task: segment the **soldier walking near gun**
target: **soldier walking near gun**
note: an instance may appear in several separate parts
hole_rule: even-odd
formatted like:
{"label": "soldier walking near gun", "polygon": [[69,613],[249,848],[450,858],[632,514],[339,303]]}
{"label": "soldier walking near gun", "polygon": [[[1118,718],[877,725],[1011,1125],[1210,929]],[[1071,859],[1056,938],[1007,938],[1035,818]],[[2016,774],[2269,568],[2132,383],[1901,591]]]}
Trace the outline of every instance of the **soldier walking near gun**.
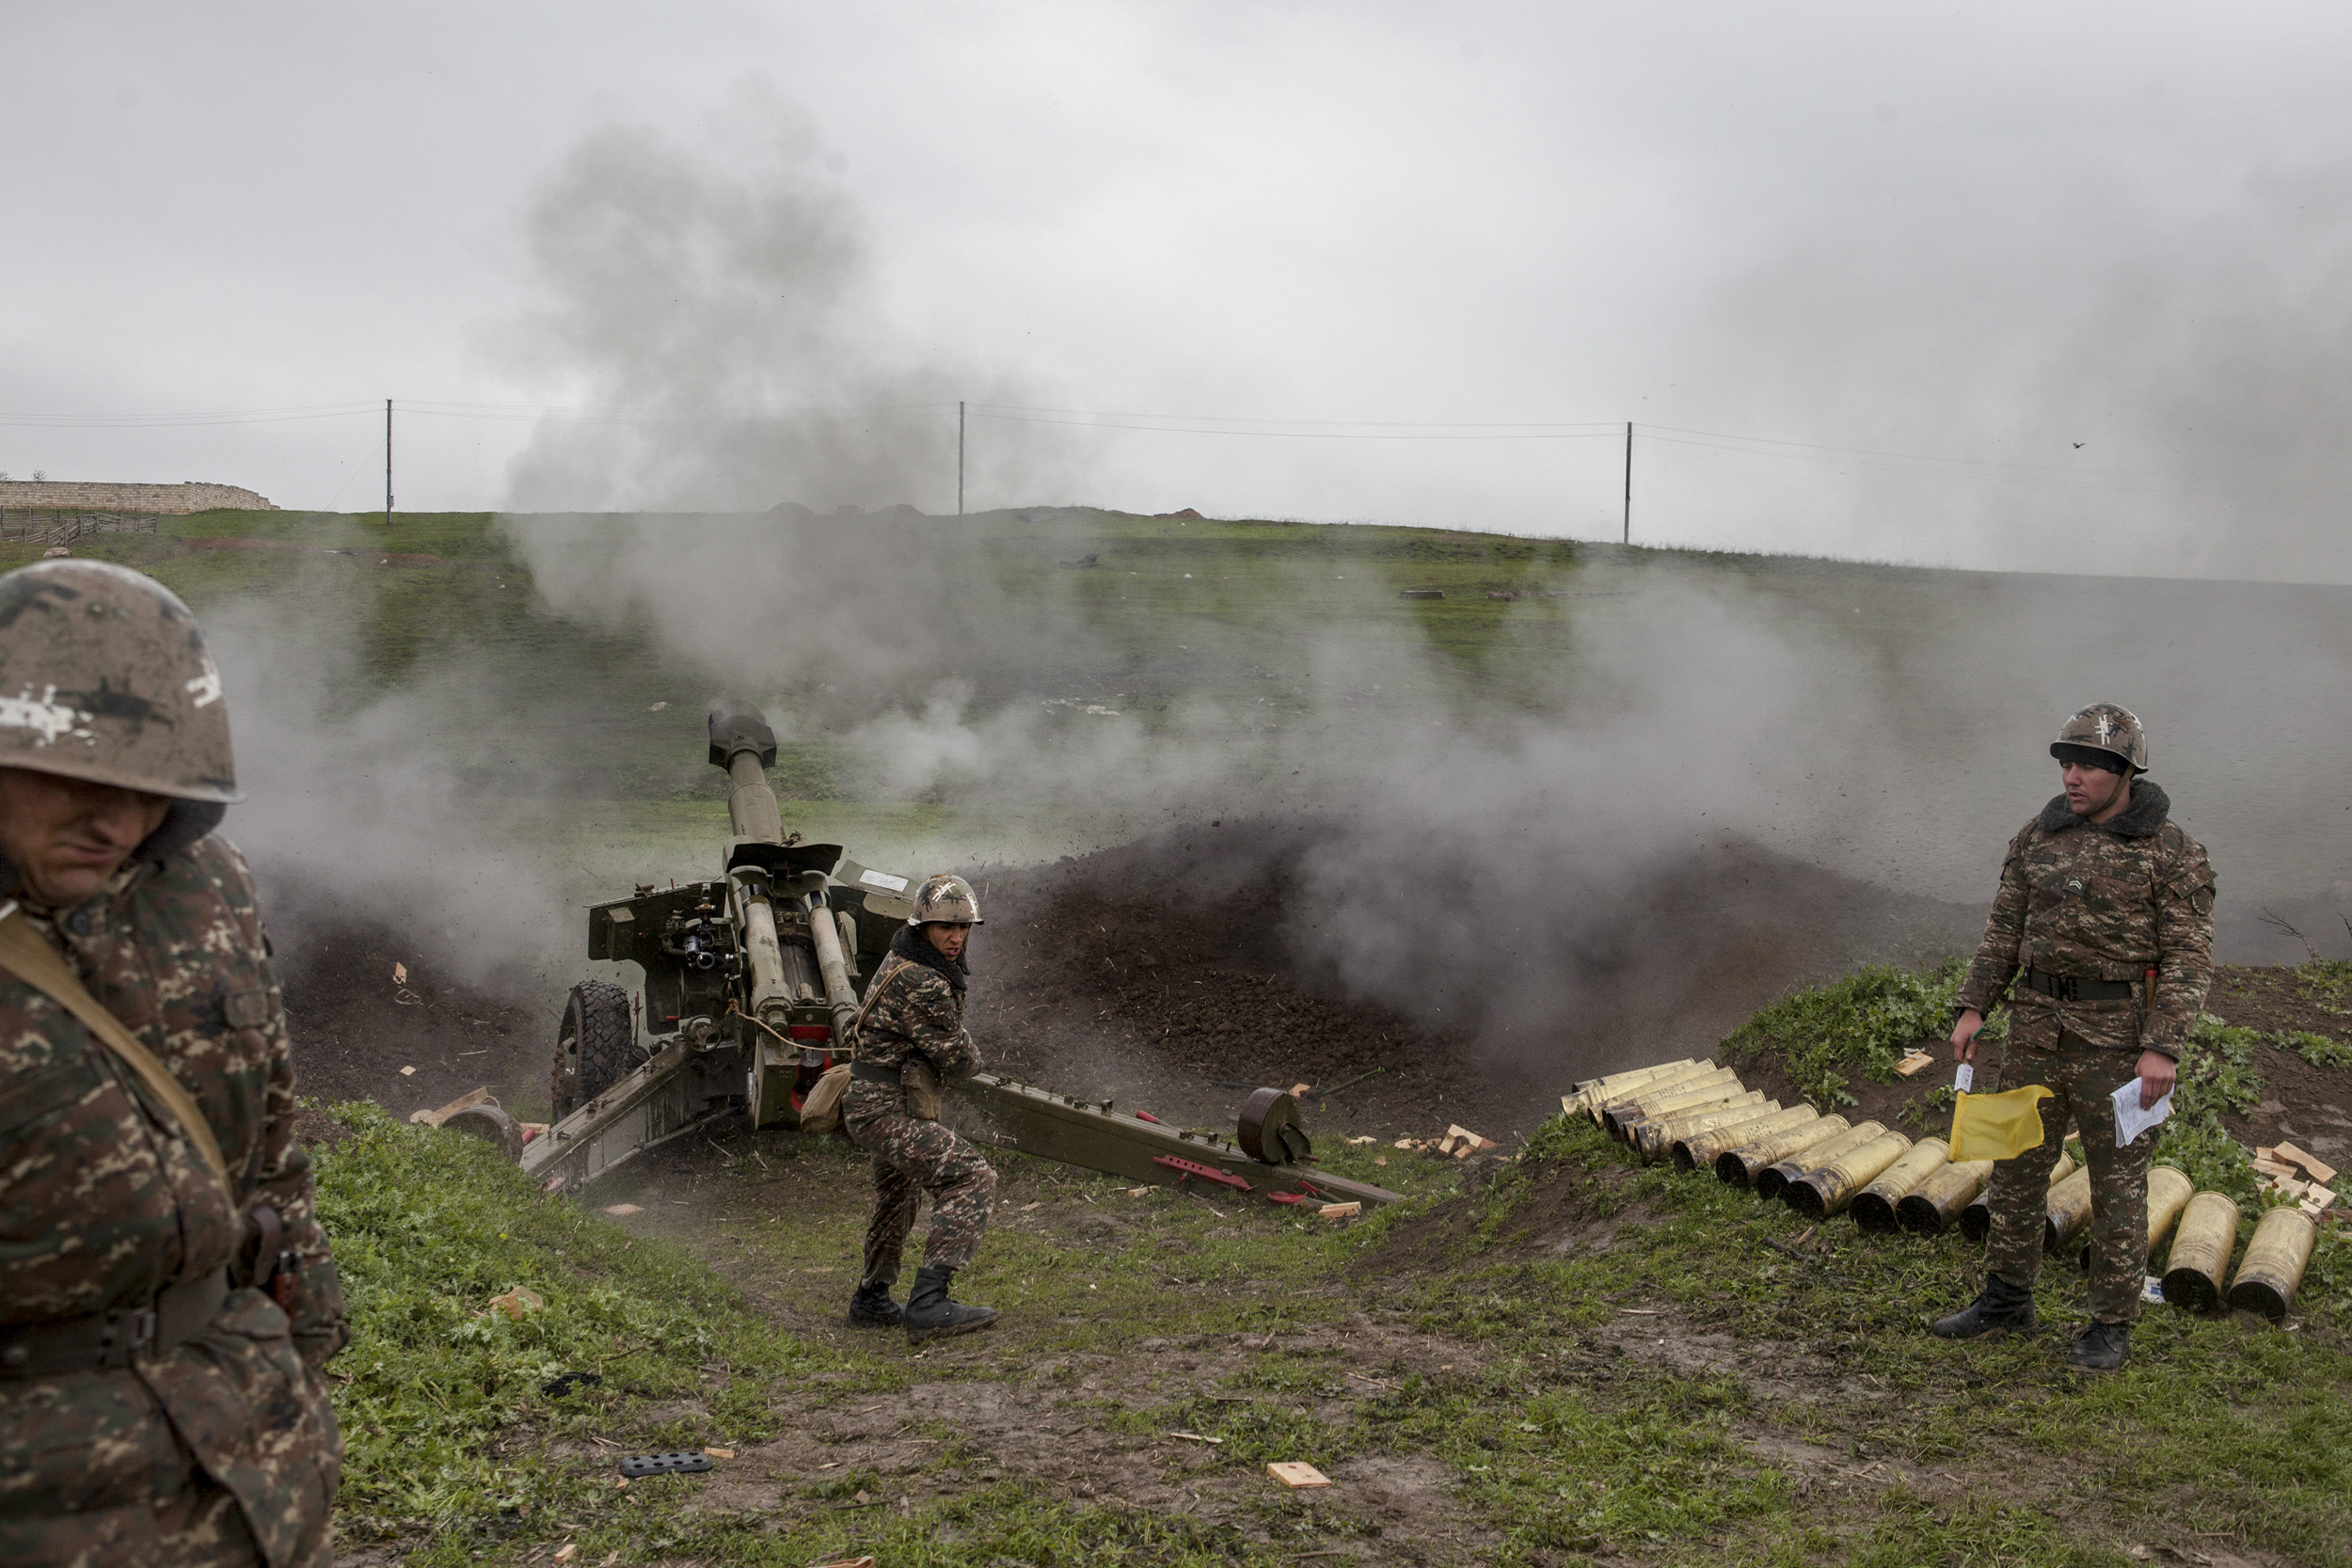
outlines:
{"label": "soldier walking near gun", "polygon": [[238,795],[220,677],[194,619],[177,597],[139,573],[99,562],[59,560],[0,576],[0,1560],[12,1565],[153,1563],[311,1568],[326,1562],[342,1447],[320,1369],[345,1342],[342,1300],[326,1239],[314,1218],[310,1162],[293,1137],[293,1078],[285,1015],[246,864],[214,830]]}
{"label": "soldier walking near gun", "polygon": [[[987,1226],[998,1177],[977,1148],[939,1122],[938,1080],[977,1072],[981,1060],[961,1015],[969,974],[963,956],[972,927],[981,923],[971,886],[959,877],[941,873],[929,879],[915,895],[914,912],[871,978],[852,1029],[856,1056],[842,1107],[843,1128],[857,1147],[872,1155],[876,1200],[866,1241],[862,1279],[849,1309],[852,1326],[904,1326],[910,1343],[985,1328],[998,1317],[993,1309],[950,1301],[951,1277],[972,1261]],[[924,1263],[903,1309],[891,1297],[921,1196],[927,1191],[934,1202]]]}
{"label": "soldier walking near gun", "polygon": [[2041,1145],[1994,1165],[1988,1199],[1992,1218],[1983,1291],[1972,1305],[1933,1323],[1934,1334],[1954,1339],[2035,1325],[2032,1292],[2042,1263],[2047,1186],[2070,1117],[2080,1131],[2092,1182],[2090,1300],[2093,1320],[2069,1353],[2073,1367],[2109,1371],[2122,1365],[2140,1309],[2146,1257],[2146,1175],[2156,1132],[2151,1127],[2119,1148],[2112,1095],[2136,1077],[2143,1109],[2171,1091],[2187,1033],[2201,1014],[2210,983],[2215,878],[2204,849],[2169,818],[2169,796],[2144,775],[2149,752],[2140,721],[2118,705],[2097,703],[2069,719],[2050,750],[2060,765],[2063,788],[2010,842],[1987,930],[1958,996],[1961,1013],[1951,1036],[1956,1061],[1972,1061],[1983,1018],[2016,980],[2004,1088],[2042,1085]]}

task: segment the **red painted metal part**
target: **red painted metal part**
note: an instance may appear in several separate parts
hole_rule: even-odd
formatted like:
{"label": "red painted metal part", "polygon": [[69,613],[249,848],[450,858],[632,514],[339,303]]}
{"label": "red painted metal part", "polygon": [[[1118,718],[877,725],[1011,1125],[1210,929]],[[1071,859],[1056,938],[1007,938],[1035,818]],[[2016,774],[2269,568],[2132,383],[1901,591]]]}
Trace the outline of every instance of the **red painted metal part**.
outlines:
{"label": "red painted metal part", "polygon": [[1266,1195],[1269,1201],[1279,1204],[1294,1205],[1305,1202],[1307,1197],[1302,1193],[1272,1191]]}
{"label": "red painted metal part", "polygon": [[1187,1177],[1196,1176],[1246,1192],[1252,1190],[1251,1184],[1245,1179],[1216,1169],[1208,1165],[1175,1156],[1160,1155],[1153,1157],[1153,1163],[1177,1171],[1179,1183]]}
{"label": "red painted metal part", "polygon": [[1147,1111],[1137,1110],[1132,1114],[1138,1119],[1150,1123],[1158,1124],[1160,1119]]}

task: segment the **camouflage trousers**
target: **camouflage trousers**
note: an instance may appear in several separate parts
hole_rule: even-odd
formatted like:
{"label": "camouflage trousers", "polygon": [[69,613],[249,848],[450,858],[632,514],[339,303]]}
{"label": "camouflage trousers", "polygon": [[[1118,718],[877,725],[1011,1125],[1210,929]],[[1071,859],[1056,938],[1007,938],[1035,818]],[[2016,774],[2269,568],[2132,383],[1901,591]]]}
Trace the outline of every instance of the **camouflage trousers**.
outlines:
{"label": "camouflage trousers", "polygon": [[2125,1080],[2136,1078],[2139,1051],[2092,1045],[2068,1031],[2055,1052],[2012,1048],[2008,1053],[2003,1087],[2010,1090],[2040,1084],[2053,1092],[2039,1104],[2045,1135],[2041,1145],[2010,1160],[1995,1162],[1988,1193],[1991,1225],[1986,1255],[1986,1270],[2019,1287],[2036,1284],[2042,1259],[2049,1176],[2057,1164],[2069,1119],[2077,1127],[2090,1174],[2092,1207],[2086,1232],[2090,1259],[2089,1293],[2090,1312],[2098,1322],[2130,1323],[2140,1318],[2147,1252],[2146,1178],[2158,1129],[2143,1131],[2128,1147],[2117,1148],[2110,1096]]}
{"label": "camouflage trousers", "polygon": [[[865,1243],[863,1284],[885,1287],[895,1283],[923,1194],[931,1195],[932,1212],[924,1259],[926,1265],[959,1270],[970,1266],[990,1219],[998,1176],[977,1147],[939,1122],[920,1120],[895,1107],[877,1114],[859,1115],[866,1107],[852,1104],[843,1125],[854,1145],[871,1155],[876,1199]],[[852,1100],[866,1098],[858,1092],[879,1087],[862,1083],[851,1087]]]}

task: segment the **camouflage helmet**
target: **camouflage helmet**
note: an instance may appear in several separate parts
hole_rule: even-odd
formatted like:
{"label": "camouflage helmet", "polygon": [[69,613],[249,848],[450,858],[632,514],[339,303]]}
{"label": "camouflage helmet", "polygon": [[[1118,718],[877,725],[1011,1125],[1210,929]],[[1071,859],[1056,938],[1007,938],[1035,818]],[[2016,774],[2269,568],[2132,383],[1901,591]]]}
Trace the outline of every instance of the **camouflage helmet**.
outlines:
{"label": "camouflage helmet", "polygon": [[2052,756],[2064,760],[2069,750],[2106,752],[2123,761],[2131,773],[2146,772],[2148,753],[2144,728],[2137,716],[2118,705],[2100,703],[2089,705],[2070,718],[2050,748]]}
{"label": "camouflage helmet", "polygon": [[980,919],[976,894],[964,879],[952,874],[941,873],[928,878],[915,895],[910,924],[916,926],[930,924],[977,925],[985,923]]}
{"label": "camouflage helmet", "polygon": [[69,559],[33,563],[0,576],[0,767],[14,767],[193,801],[224,804],[239,800],[222,679],[193,614],[176,595],[143,574],[109,562]]}

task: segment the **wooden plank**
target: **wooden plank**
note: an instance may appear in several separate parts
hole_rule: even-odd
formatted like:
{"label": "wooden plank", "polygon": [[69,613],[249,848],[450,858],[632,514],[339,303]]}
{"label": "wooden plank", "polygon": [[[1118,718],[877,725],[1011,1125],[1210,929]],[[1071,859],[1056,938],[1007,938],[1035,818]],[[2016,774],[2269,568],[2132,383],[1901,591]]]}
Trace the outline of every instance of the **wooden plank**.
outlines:
{"label": "wooden plank", "polygon": [[2300,1166],[2305,1173],[2324,1183],[2332,1183],[2338,1173],[2336,1168],[2301,1150],[2292,1144],[2282,1143],[2275,1147],[2274,1156],[2278,1161]]}
{"label": "wooden plank", "polygon": [[1295,1489],[1302,1489],[1325,1487],[1331,1485],[1330,1480],[1311,1465],[1299,1462],[1273,1462],[1266,1465],[1267,1473],[1286,1486]]}

